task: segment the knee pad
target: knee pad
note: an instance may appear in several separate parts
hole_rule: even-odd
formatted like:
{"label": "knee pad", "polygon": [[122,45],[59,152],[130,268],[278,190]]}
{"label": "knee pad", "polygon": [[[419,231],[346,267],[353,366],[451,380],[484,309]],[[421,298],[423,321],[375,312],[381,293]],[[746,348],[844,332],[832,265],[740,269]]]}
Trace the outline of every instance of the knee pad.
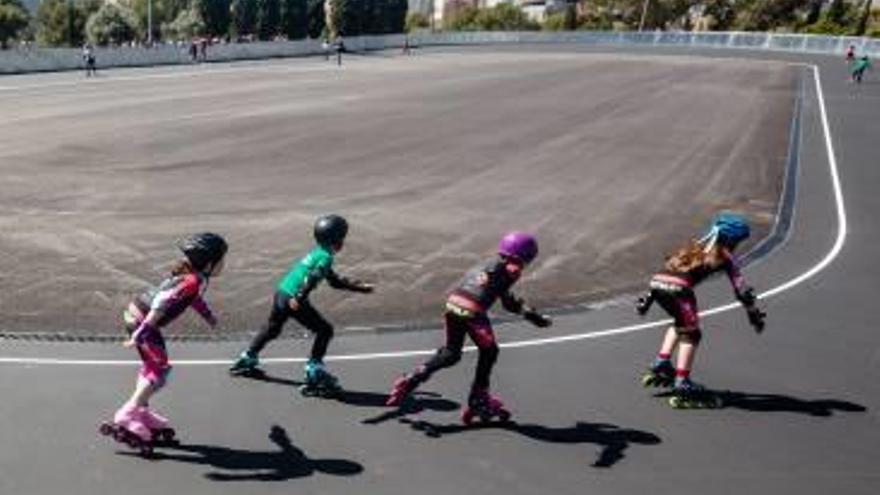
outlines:
{"label": "knee pad", "polygon": [[698,328],[676,328],[676,332],[682,342],[689,343],[695,346],[699,344],[702,338],[702,331]]}
{"label": "knee pad", "polygon": [[163,368],[147,367],[141,370],[141,377],[149,382],[156,391],[164,387],[170,378],[172,366],[167,366]]}

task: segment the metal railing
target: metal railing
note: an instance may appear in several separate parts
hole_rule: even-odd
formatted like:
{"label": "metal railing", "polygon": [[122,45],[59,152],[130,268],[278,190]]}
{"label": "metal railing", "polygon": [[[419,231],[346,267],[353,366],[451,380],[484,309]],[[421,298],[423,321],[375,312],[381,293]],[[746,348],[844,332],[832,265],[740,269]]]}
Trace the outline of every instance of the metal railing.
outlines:
{"label": "metal railing", "polygon": [[[880,40],[872,38],[790,34],[735,32],[629,32],[574,31],[570,32],[462,32],[420,33],[408,36],[413,46],[446,46],[486,44],[545,43],[574,43],[598,45],[649,46],[668,46],[731,49],[761,50],[823,54],[842,54],[848,46],[855,45],[857,52],[875,56],[880,54]],[[0,51],[0,74],[71,70],[80,69],[83,65],[80,49],[16,48]],[[218,44],[208,47],[208,62],[319,55],[324,52],[319,40],[268,42]],[[182,46],[164,45],[149,47],[96,48],[94,52],[99,68],[184,64],[192,63],[187,44]],[[380,50],[402,48],[406,36],[399,34],[393,35],[356,37],[345,39],[346,48],[353,51]]]}

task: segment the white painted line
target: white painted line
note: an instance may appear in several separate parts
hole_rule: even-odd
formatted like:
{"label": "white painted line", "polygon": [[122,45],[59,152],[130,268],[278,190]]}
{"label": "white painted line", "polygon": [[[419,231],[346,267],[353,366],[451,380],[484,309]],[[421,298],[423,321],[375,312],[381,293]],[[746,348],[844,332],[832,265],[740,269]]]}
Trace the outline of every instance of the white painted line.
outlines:
{"label": "white painted line", "polygon": [[[818,67],[812,65],[825,141],[837,212],[838,230],[835,242],[830,251],[815,265],[800,275],[762,293],[759,297],[763,299],[777,295],[804,282],[826,268],[839,254],[844,244],[847,231],[847,223],[842,190],[838,170]],[[540,346],[559,343],[594,339],[642,331],[670,324],[670,318],[616,328],[584,333],[538,339],[501,343],[501,348],[516,348]],[[0,357],[0,363],[40,365],[131,366],[140,364],[139,360],[100,360],[37,358]],[[356,361],[397,358],[432,355],[435,349],[327,356],[326,361]],[[191,359],[176,360],[171,363],[176,366],[229,365],[231,360],[227,359]],[[705,310],[700,312],[700,316],[708,316],[731,310],[740,306],[737,301]],[[261,363],[304,363],[308,358],[300,357],[288,357],[284,358],[262,358]],[[463,349],[468,353],[476,349],[472,346]]]}

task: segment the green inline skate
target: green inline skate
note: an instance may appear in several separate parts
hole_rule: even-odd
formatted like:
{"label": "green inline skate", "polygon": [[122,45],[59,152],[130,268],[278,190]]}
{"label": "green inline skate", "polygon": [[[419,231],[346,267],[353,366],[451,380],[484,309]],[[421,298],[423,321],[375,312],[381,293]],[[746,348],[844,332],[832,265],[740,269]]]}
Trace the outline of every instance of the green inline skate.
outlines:
{"label": "green inline skate", "polygon": [[669,360],[657,360],[649,369],[647,373],[643,375],[641,382],[644,387],[661,388],[668,388],[673,386],[675,379],[675,369]]}
{"label": "green inline skate", "polygon": [[342,391],[342,387],[338,384],[338,379],[326,370],[322,361],[311,360],[305,364],[305,384],[300,387],[300,391],[303,396],[308,397],[335,398],[339,396]]}
{"label": "green inline skate", "polygon": [[229,373],[234,376],[253,376],[261,374],[262,371],[259,367],[259,359],[257,355],[247,351],[243,351],[229,370]]}
{"label": "green inline skate", "polygon": [[675,409],[717,409],[723,407],[724,404],[722,396],[718,393],[707,389],[701,385],[695,383],[688,379],[685,379],[676,384],[672,392],[672,396],[668,398],[669,405]]}

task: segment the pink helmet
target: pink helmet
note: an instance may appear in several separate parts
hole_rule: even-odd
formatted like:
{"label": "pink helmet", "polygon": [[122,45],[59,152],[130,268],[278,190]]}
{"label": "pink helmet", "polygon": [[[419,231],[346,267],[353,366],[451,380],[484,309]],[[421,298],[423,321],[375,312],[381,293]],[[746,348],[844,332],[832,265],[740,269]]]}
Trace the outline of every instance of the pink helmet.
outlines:
{"label": "pink helmet", "polygon": [[517,258],[525,263],[529,263],[534,260],[538,253],[538,246],[537,241],[534,236],[528,233],[517,231],[506,234],[500,241],[498,251],[500,255]]}

